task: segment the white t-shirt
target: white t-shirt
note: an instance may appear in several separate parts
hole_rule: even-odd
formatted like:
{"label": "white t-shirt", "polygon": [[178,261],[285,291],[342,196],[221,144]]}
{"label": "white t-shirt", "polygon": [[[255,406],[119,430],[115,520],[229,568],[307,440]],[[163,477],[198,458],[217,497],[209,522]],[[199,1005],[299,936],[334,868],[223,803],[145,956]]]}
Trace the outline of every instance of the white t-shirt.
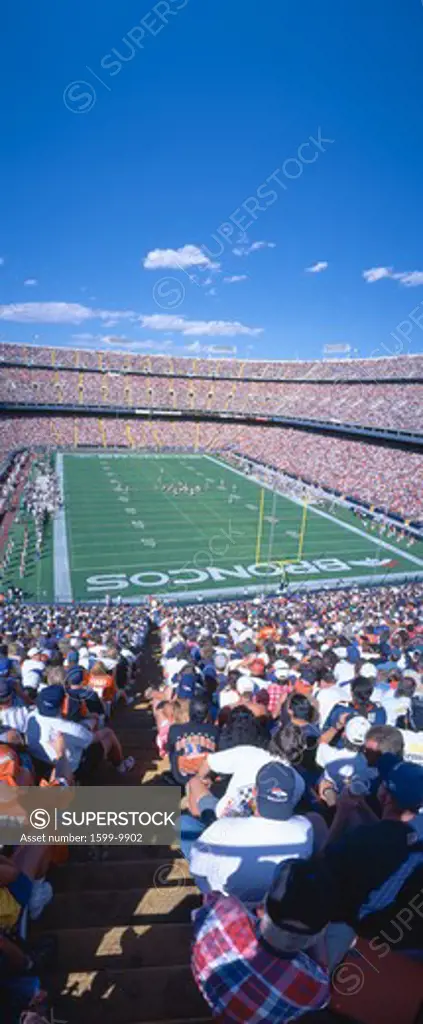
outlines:
{"label": "white t-shirt", "polygon": [[223,894],[236,896],[245,903],[254,905],[261,902],[269,888],[277,865],[288,858],[308,858],[313,852],[313,829],[308,819],[302,816],[294,816],[287,821],[277,821],[254,816],[243,818],[226,817],[216,820],[203,833],[193,845],[189,860],[191,873],[202,892],[218,891]]}
{"label": "white t-shirt", "polygon": [[406,716],[410,710],[411,704],[410,698],[405,696],[400,697],[396,697],[393,691],[389,693],[382,693],[373,691],[372,699],[380,702],[386,713],[386,725],[395,726],[399,716]]}
{"label": "white t-shirt", "polygon": [[31,686],[35,684],[32,676],[32,672],[37,672],[41,681],[46,669],[46,665],[44,661],[41,661],[36,658],[28,658],[23,661],[21,668],[22,680],[22,686],[29,685],[29,680],[27,683],[25,678],[30,677]]}
{"label": "white t-shirt", "polygon": [[355,672],[354,665],[346,660],[340,660],[336,665],[334,669],[334,676],[337,684],[343,683],[352,680],[355,676]]}
{"label": "white t-shirt", "polygon": [[[227,815],[242,816],[247,813],[246,807],[252,796],[258,772],[264,765],[274,761],[282,761],[282,758],[273,757],[268,751],[249,745],[241,745],[225,751],[209,754],[207,758],[208,764],[212,771],[220,775],[231,776],[225,793],[216,806],[215,812],[218,819]],[[297,782],[297,803],[303,794],[305,787],[302,777],[294,769]]]}
{"label": "white t-shirt", "polygon": [[43,762],[52,763],[56,761],[57,757],[53,744],[56,737],[59,733],[63,734],[65,742],[65,752],[71,769],[74,773],[78,769],[83,753],[92,741],[92,733],[87,726],[58,717],[41,716],[35,711],[29,715],[27,726],[27,741],[29,752]]}
{"label": "white t-shirt", "polygon": [[23,705],[16,705],[3,709],[0,712],[0,724],[5,729],[15,729],[21,733],[26,733],[28,719],[30,712],[27,706]]}
{"label": "white t-shirt", "polygon": [[344,702],[346,698],[343,688],[335,686],[330,686],[319,689],[315,692],[314,697],[319,710],[319,717],[320,725],[322,727],[335,704]]}
{"label": "white t-shirt", "polygon": [[409,730],[400,730],[404,740],[404,760],[413,762],[418,764],[423,765],[423,731],[416,732]]}

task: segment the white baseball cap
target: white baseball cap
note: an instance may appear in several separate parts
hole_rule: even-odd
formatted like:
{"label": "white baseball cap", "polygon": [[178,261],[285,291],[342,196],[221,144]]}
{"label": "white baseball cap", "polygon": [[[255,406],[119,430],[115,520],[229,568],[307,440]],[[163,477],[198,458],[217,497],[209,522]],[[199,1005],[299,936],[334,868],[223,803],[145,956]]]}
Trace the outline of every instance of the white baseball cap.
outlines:
{"label": "white baseball cap", "polygon": [[244,675],[239,678],[236,684],[238,694],[243,695],[254,692],[254,681],[252,677]]}
{"label": "white baseball cap", "polygon": [[344,732],[345,738],[351,743],[359,747],[363,745],[367,734],[371,726],[368,721],[364,716],[354,716],[346,724]]}

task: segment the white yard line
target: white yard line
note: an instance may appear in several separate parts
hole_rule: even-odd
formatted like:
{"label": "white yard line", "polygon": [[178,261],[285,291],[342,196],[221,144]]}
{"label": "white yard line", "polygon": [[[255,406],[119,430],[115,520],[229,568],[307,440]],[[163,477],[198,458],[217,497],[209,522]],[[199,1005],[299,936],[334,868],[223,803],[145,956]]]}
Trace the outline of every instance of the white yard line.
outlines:
{"label": "white yard line", "polygon": [[54,517],[53,526],[53,564],[54,586],[54,598],[56,603],[72,601],[72,594],[66,526],[66,515],[64,503],[64,488],[63,455],[59,452],[56,457],[56,470],[58,478],[61,499],[63,504]]}
{"label": "white yard line", "polygon": [[[329,513],[323,511],[308,505],[308,512],[319,516],[335,524],[339,527],[349,531],[365,539],[370,542],[391,552],[398,556],[423,568],[423,560],[415,556],[408,554],[386,541],[381,540],[379,537],[373,538],[363,531],[353,525],[341,522]],[[255,483],[273,493],[274,489],[269,485],[257,480],[255,477],[249,477],[240,471],[210,455],[204,456],[214,462],[222,468],[228,469],[229,471],[238,475],[245,480],[254,480]],[[281,496],[303,508],[303,502],[299,499],[281,494]]]}

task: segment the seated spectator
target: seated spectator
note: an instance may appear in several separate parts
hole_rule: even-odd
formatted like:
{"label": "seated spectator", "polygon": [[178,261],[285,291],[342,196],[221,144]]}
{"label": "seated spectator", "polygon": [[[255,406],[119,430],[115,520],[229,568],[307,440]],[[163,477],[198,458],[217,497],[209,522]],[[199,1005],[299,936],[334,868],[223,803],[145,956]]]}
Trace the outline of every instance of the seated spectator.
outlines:
{"label": "seated spectator", "polygon": [[354,715],[367,718],[369,725],[382,725],[386,723],[386,713],[383,707],[372,700],[373,682],[358,675],[351,683],[351,699],[334,705],[322,728],[322,739],[327,743],[342,746],[342,732],[347,718]]}
{"label": "seated spectator", "polygon": [[29,752],[39,762],[40,774],[45,775],[46,766],[50,766],[55,759],[54,741],[58,732],[64,735],[66,753],[71,769],[77,778],[85,778],[107,758],[120,773],[129,772],[134,766],[135,762],[132,757],[124,758],[121,747],[114,732],[109,728],[100,729],[93,733],[88,725],[75,721],[66,716],[67,695],[64,687],[53,685],[42,689],[37,698],[35,710],[29,715],[27,726],[27,740]]}
{"label": "seated spectator", "polygon": [[283,860],[294,857],[309,857],[313,849],[313,831],[310,823],[304,816],[294,813],[305,789],[305,784],[293,767],[279,763],[267,763],[259,770],[252,793],[249,815],[218,818],[202,834],[192,846],[189,861],[191,873],[202,892],[218,891],[224,894],[237,896],[243,902],[256,905],[263,899],[272,879],[275,866]]}
{"label": "seated spectator", "polygon": [[264,1024],[277,1024],[298,1019],[327,1005],[330,994],[328,973],[317,958],[321,952],[320,933],[300,924],[291,899],[284,910],[284,898],[299,861],[282,863],[275,893],[271,891],[265,905],[265,913],[261,920],[247,910],[238,899],[214,893],[207,895],[201,909],[195,912],[191,966],[196,983],[216,1018],[242,1024],[249,1020],[259,1020]]}
{"label": "seated spectator", "polygon": [[332,747],[323,740],[319,744],[316,751],[316,762],[324,769],[323,774],[319,782],[319,794],[329,806],[333,805],[346,786],[354,793],[360,794],[369,792],[371,783],[376,776],[376,770],[371,768],[364,754],[364,746],[369,727],[367,720],[360,716],[352,716],[346,721],[342,737],[343,747]]}
{"label": "seated spectator", "polygon": [[179,785],[184,786],[193,775],[197,774],[207,755],[214,752],[217,746],[218,732],[217,728],[210,722],[208,702],[198,697],[193,697],[189,704],[189,720],[183,724],[173,724],[169,727],[167,746],[173,779]]}

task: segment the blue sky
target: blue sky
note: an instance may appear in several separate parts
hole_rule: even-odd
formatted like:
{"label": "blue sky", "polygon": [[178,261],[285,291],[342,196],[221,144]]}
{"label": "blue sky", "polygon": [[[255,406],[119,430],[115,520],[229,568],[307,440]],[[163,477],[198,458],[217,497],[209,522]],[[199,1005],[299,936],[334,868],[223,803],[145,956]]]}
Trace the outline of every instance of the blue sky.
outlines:
{"label": "blue sky", "polygon": [[357,0],[352,4],[310,0],[176,0],[109,2],[34,4],[25,1],[9,9],[4,35],[2,78],[3,111],[0,183],[3,206],[0,228],[0,333],[2,340],[184,354],[214,355],[233,351],[244,358],[319,358],[327,345],[349,345],[351,356],[423,351],[423,121],[423,4],[418,0]]}

